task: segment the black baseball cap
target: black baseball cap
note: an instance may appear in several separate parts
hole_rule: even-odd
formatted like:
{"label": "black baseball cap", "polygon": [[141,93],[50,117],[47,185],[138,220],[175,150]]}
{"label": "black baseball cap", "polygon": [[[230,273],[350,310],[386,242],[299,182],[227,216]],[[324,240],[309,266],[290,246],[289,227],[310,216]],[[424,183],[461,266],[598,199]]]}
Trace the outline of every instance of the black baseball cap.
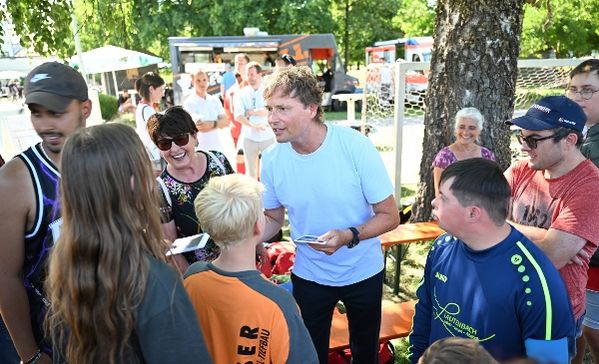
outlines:
{"label": "black baseball cap", "polygon": [[76,99],[82,101],[88,100],[88,87],[82,75],[71,67],[57,62],[46,62],[33,69],[27,76],[24,87],[26,104],[38,104],[49,110],[56,112],[63,112],[72,100]]}

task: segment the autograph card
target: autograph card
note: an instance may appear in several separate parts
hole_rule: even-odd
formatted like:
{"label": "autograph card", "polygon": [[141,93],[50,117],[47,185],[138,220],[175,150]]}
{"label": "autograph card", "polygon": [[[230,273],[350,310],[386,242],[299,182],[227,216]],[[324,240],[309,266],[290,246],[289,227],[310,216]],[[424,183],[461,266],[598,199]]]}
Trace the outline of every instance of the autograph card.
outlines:
{"label": "autograph card", "polygon": [[205,233],[201,233],[199,234],[183,238],[179,238],[175,240],[168,251],[167,250],[166,256],[174,255],[196,250],[205,246],[209,239],[209,235]]}

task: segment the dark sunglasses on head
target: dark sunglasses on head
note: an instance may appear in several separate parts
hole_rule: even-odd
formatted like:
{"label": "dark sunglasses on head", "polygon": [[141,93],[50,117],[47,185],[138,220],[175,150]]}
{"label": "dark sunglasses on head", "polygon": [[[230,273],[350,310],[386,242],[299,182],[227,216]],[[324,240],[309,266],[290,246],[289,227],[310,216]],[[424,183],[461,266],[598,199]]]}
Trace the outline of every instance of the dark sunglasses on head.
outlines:
{"label": "dark sunglasses on head", "polygon": [[291,56],[287,54],[283,54],[281,57],[287,64],[291,64],[292,66],[296,66],[296,60]]}
{"label": "dark sunglasses on head", "polygon": [[185,133],[187,134],[182,134],[173,138],[167,138],[161,139],[156,142],[156,146],[161,150],[164,151],[168,151],[171,149],[173,141],[177,146],[184,147],[189,141],[189,133]]}

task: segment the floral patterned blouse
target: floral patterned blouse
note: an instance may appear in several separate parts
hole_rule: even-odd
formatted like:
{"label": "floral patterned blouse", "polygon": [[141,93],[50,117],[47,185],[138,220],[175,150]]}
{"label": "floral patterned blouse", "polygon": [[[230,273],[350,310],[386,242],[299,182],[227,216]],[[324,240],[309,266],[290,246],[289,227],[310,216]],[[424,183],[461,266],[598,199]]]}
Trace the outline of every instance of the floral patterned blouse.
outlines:
{"label": "floral patterned blouse", "polygon": [[[185,237],[201,233],[202,229],[195,212],[194,205],[194,200],[212,177],[235,173],[223,153],[216,151],[211,151],[215,157],[217,157],[225,168],[225,170],[205,152],[201,151],[196,151],[205,155],[208,161],[207,169],[200,179],[191,183],[181,182],[171,175],[164,169],[160,176],[167,188],[172,202],[170,209],[165,209],[164,202],[161,210],[163,218],[163,222],[169,222],[174,220],[178,238]],[[186,255],[187,259],[193,261],[199,260],[208,261],[212,261],[218,257],[220,250],[211,238],[204,248],[199,249],[195,251],[195,258]]]}
{"label": "floral patterned blouse", "polygon": [[[437,167],[445,169],[450,165],[454,163],[458,160],[454,153],[450,149],[449,147],[444,147],[436,155],[432,164],[433,167]],[[481,157],[490,160],[495,161],[496,159],[492,151],[485,147],[481,145]]]}

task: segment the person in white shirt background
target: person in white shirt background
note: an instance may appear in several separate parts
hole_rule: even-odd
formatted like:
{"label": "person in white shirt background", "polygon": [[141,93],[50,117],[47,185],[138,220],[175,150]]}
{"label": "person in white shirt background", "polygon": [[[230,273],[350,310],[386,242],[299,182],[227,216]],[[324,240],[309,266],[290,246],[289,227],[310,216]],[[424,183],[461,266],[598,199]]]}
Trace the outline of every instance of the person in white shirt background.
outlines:
{"label": "person in white shirt background", "polygon": [[242,130],[244,155],[246,174],[254,178],[258,178],[258,162],[260,154],[263,151],[275,142],[275,137],[273,132],[268,123],[267,118],[268,113],[265,107],[264,102],[262,80],[262,67],[256,62],[249,62],[246,67],[246,79],[249,85],[245,87],[235,96],[234,105],[235,118],[243,125]]}
{"label": "person in white shirt background", "polygon": [[186,99],[183,106],[190,114],[196,125],[198,131],[197,137],[199,144],[197,149],[206,150],[215,150],[223,153],[235,168],[236,152],[230,129],[230,122],[226,115],[222,104],[218,97],[208,94],[209,78],[205,71],[200,69],[192,75],[192,81],[194,88],[194,93],[190,94]]}
{"label": "person in white shirt background", "polygon": [[149,117],[156,113],[156,109],[164,94],[165,86],[165,82],[157,73],[151,72],[146,72],[136,83],[136,89],[141,97],[141,100],[137,107],[135,112],[136,130],[147,150],[155,175],[159,174],[163,167],[159,151],[152,141],[147,131],[147,124]]}

